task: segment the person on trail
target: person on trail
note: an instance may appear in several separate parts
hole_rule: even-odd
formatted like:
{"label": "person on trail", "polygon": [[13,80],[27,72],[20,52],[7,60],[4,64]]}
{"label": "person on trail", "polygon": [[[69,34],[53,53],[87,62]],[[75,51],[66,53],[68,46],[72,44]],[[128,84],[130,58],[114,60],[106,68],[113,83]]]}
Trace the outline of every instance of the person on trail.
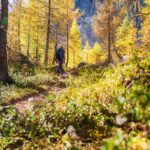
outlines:
{"label": "person on trail", "polygon": [[63,46],[61,46],[58,50],[57,48],[56,55],[56,60],[58,64],[57,73],[59,74],[63,74],[64,73],[63,66],[64,61],[65,57],[65,52]]}

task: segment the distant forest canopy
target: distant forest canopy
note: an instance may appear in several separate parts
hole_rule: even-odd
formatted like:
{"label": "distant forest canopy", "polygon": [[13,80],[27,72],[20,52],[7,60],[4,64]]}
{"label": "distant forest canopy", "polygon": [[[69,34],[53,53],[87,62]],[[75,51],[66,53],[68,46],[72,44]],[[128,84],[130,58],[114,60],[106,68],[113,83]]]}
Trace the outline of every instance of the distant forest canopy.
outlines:
{"label": "distant forest canopy", "polygon": [[[91,18],[84,9],[79,5],[83,6],[82,1],[78,1],[78,9],[74,9],[76,3],[72,0],[28,0],[28,2],[23,0],[11,0],[9,4],[9,16],[7,19],[7,12],[4,18],[1,17],[1,26],[7,26],[7,20],[9,20],[8,28],[7,41],[8,58],[11,59],[15,54],[20,53],[26,56],[28,61],[32,61],[36,64],[55,65],[55,55],[56,49],[62,45],[65,47],[66,60],[65,65],[71,67],[77,67],[82,62],[89,64],[111,63],[125,58],[129,59],[135,57],[140,50],[144,53],[147,49],[149,45],[149,10],[150,0],[145,0],[145,5],[142,0],[105,0],[103,3],[98,0],[92,1],[95,5],[96,11]],[[83,45],[83,40],[84,36],[88,36],[92,34],[96,35],[97,41],[92,47],[89,38]],[[90,27],[92,28],[92,32],[88,30],[82,33],[82,29],[86,29],[87,22],[90,23]],[[1,0],[2,4],[3,0]]]}

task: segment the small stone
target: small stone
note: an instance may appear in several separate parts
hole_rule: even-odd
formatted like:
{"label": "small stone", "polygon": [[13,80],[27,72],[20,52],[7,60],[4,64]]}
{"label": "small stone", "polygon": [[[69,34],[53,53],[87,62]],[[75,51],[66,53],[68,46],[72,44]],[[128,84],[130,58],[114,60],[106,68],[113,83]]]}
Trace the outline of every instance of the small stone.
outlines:
{"label": "small stone", "polygon": [[67,130],[67,134],[70,136],[71,140],[75,140],[76,141],[80,140],[80,138],[76,133],[76,129],[71,125],[70,125]]}
{"label": "small stone", "polygon": [[127,122],[127,118],[123,117],[122,117],[118,115],[116,118],[116,124],[120,126],[121,126]]}
{"label": "small stone", "polygon": [[68,134],[76,132],[75,128],[71,125],[67,128],[67,132]]}
{"label": "small stone", "polygon": [[32,97],[28,98],[29,103],[30,102],[34,100],[33,99],[35,98]]}

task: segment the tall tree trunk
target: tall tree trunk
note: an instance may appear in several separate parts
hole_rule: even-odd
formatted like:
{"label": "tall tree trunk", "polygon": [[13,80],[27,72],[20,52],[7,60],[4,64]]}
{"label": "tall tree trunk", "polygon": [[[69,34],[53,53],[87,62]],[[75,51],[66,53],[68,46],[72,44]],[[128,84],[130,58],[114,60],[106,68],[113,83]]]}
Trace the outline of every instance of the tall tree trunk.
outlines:
{"label": "tall tree trunk", "polygon": [[59,25],[57,25],[56,28],[56,32],[55,43],[54,52],[53,63],[52,63],[54,66],[56,59],[56,53],[58,45],[58,37]]}
{"label": "tall tree trunk", "polygon": [[20,22],[21,17],[19,13],[18,24],[18,49],[20,53],[22,52],[21,47],[21,20]]}
{"label": "tall tree trunk", "polygon": [[37,65],[38,65],[39,59],[39,39],[37,35],[36,49],[35,56],[36,61],[35,59]]}
{"label": "tall tree trunk", "polygon": [[18,38],[17,36],[18,40],[17,43],[18,41],[18,50],[21,54],[22,50],[21,45],[21,17],[22,11],[21,13],[22,7],[22,0],[18,0],[16,1],[18,6],[17,7],[19,8],[17,8],[19,12],[18,13],[18,17],[17,15],[18,19],[17,22],[18,20],[17,25],[17,34]]}
{"label": "tall tree trunk", "polygon": [[7,30],[8,22],[5,20],[8,20],[8,0],[1,0],[1,5],[2,9],[1,12],[1,16],[2,24],[0,24],[0,81],[3,82],[8,82],[9,80],[8,71],[7,56],[7,52],[6,48],[7,42]]}
{"label": "tall tree trunk", "polygon": [[29,62],[30,56],[30,28],[29,26],[28,33],[28,38],[27,41],[28,43],[27,46],[28,44],[27,49],[27,59]]}
{"label": "tall tree trunk", "polygon": [[112,42],[114,50],[119,59],[122,60],[123,58],[118,52],[116,48],[114,40],[112,38]]}
{"label": "tall tree trunk", "polygon": [[50,21],[51,17],[50,19],[51,15],[51,0],[49,0],[48,3],[48,16],[47,29],[47,35],[46,42],[45,55],[45,63],[44,61],[45,65],[48,65],[48,60],[49,56],[48,58],[49,51],[49,47],[50,37],[50,27],[51,19]]}
{"label": "tall tree trunk", "polygon": [[73,66],[75,69],[75,60],[76,62],[75,58],[75,54],[76,56],[75,51],[74,49],[73,54]]}
{"label": "tall tree trunk", "polygon": [[21,44],[20,33],[20,22],[19,20],[18,27],[18,49],[20,53],[22,52],[21,48]]}
{"label": "tall tree trunk", "polygon": [[88,52],[87,50],[87,65],[89,63],[89,59]]}
{"label": "tall tree trunk", "polygon": [[66,55],[67,53],[66,60],[66,66],[68,66],[69,60],[69,24],[67,22],[67,51]]}
{"label": "tall tree trunk", "polygon": [[56,60],[56,53],[58,45],[58,42],[55,43],[54,52],[53,60],[52,64],[54,65]]}
{"label": "tall tree trunk", "polygon": [[108,16],[108,63],[112,63],[113,61],[113,60],[111,52],[111,28],[110,21],[111,17],[110,19],[110,13]]}
{"label": "tall tree trunk", "polygon": [[36,43],[35,56],[35,61],[38,66],[39,60],[39,36],[40,30],[39,32],[40,28],[38,23],[37,28],[37,32],[36,39]]}
{"label": "tall tree trunk", "polygon": [[13,36],[14,26],[12,24],[11,29],[9,36],[9,46],[7,41],[7,43],[8,57],[9,59],[10,55],[10,51],[12,50],[13,44]]}
{"label": "tall tree trunk", "polygon": [[66,59],[66,66],[68,66],[69,60],[69,7],[68,9],[69,5],[68,1],[67,0],[67,22],[66,27],[67,33],[66,38],[67,36],[67,44],[66,42],[67,46]]}

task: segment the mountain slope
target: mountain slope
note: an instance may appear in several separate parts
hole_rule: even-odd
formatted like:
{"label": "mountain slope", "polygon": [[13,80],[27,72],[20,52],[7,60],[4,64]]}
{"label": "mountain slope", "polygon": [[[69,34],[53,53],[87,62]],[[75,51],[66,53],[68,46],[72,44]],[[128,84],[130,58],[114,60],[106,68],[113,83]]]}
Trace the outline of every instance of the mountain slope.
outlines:
{"label": "mountain slope", "polygon": [[97,39],[93,32],[92,27],[92,23],[93,15],[97,14],[96,13],[96,9],[95,0],[75,0],[75,8],[80,10],[80,11],[82,14],[80,18],[78,20],[79,29],[81,33],[82,38],[82,42],[84,46],[87,40],[92,47],[94,44],[97,40]]}
{"label": "mountain slope", "polygon": [[[93,15],[94,16],[96,14],[97,8],[96,9],[97,3],[99,1],[91,0],[75,0],[75,8],[80,10],[78,11],[80,11],[82,15],[81,16],[78,20],[79,29],[81,33],[82,39],[82,43],[84,46],[87,40],[92,48],[92,46],[93,46],[96,41],[98,41],[98,40],[94,34],[92,28]],[[137,29],[138,27],[140,30],[142,21],[138,16],[135,16],[135,20],[137,25]],[[138,12],[135,12],[138,11],[139,8],[136,5],[137,9],[135,11],[135,8],[134,10],[135,6],[134,4],[132,9],[131,7],[131,13],[133,13],[133,15]],[[145,4],[144,5],[144,0],[140,0],[140,3],[143,8]],[[103,0],[99,0],[100,3],[103,3]]]}

